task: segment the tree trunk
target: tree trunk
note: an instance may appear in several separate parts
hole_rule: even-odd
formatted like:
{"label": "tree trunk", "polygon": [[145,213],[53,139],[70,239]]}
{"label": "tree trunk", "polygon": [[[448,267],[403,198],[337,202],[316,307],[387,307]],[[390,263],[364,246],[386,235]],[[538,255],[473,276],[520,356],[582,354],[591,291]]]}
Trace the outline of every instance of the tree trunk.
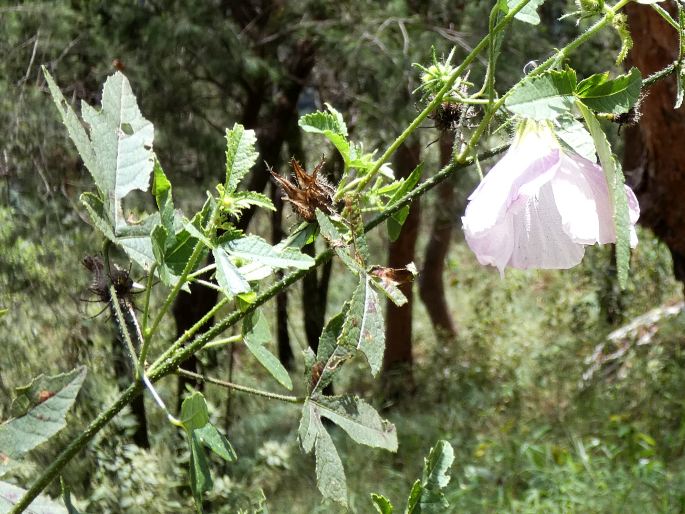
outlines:
{"label": "tree trunk", "polygon": [[[385,391],[389,398],[396,398],[408,391],[412,391],[414,386],[412,372],[413,357],[412,352],[412,318],[413,296],[412,283],[399,286],[409,302],[399,308],[388,301],[386,317],[386,347],[383,374]],[[390,242],[388,246],[388,267],[399,268],[405,266],[410,262],[414,260],[415,248],[420,217],[419,203],[415,200],[411,206],[409,214],[405,221],[399,238],[394,242]],[[394,167],[397,178],[407,177],[420,162],[420,142],[405,143],[398,149],[394,159]]]}
{"label": "tree trunk", "polygon": [[[652,229],[654,233],[666,243],[672,254],[676,279],[684,282],[685,276],[685,182],[685,113],[683,109],[674,110],[676,87],[675,78],[671,76],[654,84],[641,104],[642,116],[638,125],[628,128],[625,135],[626,147],[624,162],[627,177],[639,200],[641,211],[640,223]],[[632,3],[625,7],[635,45],[630,53],[631,64],[638,66],[644,77],[662,68],[678,58],[678,34],[652,9]]]}
{"label": "tree trunk", "polygon": [[[446,297],[443,277],[445,261],[450,245],[453,228],[456,224],[456,203],[455,186],[452,180],[447,180],[438,186],[437,191],[438,200],[429,241],[426,247],[423,268],[420,275],[419,286],[420,296],[427,310],[433,326],[439,338],[452,339],[456,338],[457,332],[449,308]],[[445,132],[440,136],[440,161],[443,166],[449,162],[451,155],[453,139],[451,133]]]}

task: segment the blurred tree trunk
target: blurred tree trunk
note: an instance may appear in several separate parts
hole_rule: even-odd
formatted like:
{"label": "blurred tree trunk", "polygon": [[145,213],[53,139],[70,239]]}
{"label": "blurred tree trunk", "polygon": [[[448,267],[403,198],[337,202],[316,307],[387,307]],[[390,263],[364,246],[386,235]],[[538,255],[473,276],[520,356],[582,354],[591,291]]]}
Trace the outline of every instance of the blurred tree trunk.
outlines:
{"label": "blurred tree trunk", "polygon": [[[640,223],[648,227],[667,244],[672,254],[676,279],[685,281],[685,169],[685,113],[683,109],[673,110],[676,92],[675,78],[671,76],[659,81],[650,88],[641,105],[642,116],[638,125],[628,128],[625,133],[626,150],[624,157],[624,165],[628,179],[639,200],[641,211]],[[652,9],[632,3],[626,6],[629,24],[634,41],[634,46],[629,55],[632,65],[638,66],[644,77],[661,69],[678,58],[678,34]]]}
{"label": "blurred tree trunk", "polygon": [[[455,186],[453,181],[447,180],[438,186],[437,191],[438,202],[437,203],[429,241],[426,247],[424,261],[419,280],[419,290],[420,296],[427,310],[433,326],[439,338],[454,339],[458,335],[451,315],[445,294],[444,279],[444,269],[445,261],[450,245],[453,228],[457,224],[456,215],[456,201]],[[453,134],[444,131],[439,140],[440,150],[440,162],[442,166],[446,165],[450,159],[452,150]]]}
{"label": "blurred tree trunk", "polygon": [[[383,381],[388,398],[396,398],[405,392],[412,391],[414,386],[412,371],[413,358],[412,351],[412,330],[413,284],[402,284],[400,288],[409,301],[400,308],[388,301],[386,316],[386,349],[384,357]],[[411,204],[409,215],[405,221],[399,239],[388,244],[388,266],[395,268],[403,267],[414,260],[416,242],[420,217],[420,208],[417,200]],[[409,143],[405,142],[395,154],[394,164],[396,178],[407,178],[420,162],[421,144],[417,141]]]}

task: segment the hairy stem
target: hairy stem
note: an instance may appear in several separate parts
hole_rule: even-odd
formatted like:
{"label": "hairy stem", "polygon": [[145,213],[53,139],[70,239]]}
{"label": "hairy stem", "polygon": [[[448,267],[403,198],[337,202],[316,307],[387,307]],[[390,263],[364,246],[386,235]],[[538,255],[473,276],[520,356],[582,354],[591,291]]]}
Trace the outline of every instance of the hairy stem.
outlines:
{"label": "hairy stem", "polygon": [[409,125],[393,142],[379,159],[375,162],[374,166],[359,182],[355,190],[359,192],[365,188],[368,184],[376,175],[381,167],[400,146],[442,102],[444,96],[449,92],[456,81],[476,58],[483,49],[487,47],[497,34],[501,31],[512,21],[514,17],[530,0],[522,0],[504,16],[502,20],[496,25],[492,31],[479,42],[454,71],[441,89],[435,95],[433,99]]}
{"label": "hairy stem", "polygon": [[504,104],[504,103],[513,90],[533,77],[540,74],[565,58],[569,52],[574,50],[589,40],[609,23],[617,11],[633,0],[619,0],[612,8],[607,7],[605,15],[587,30],[569,43],[563,48],[556,52],[527,75],[498,100],[493,105],[492,109],[488,110],[483,119],[473,133],[469,141],[456,158],[457,163],[463,161],[471,154],[495,115]]}
{"label": "hairy stem", "polygon": [[305,398],[274,393],[267,391],[261,390],[227,381],[222,380],[192,372],[178,367],[176,373],[187,377],[225,387],[230,389],[247,393],[253,395],[290,403],[303,403]]}
{"label": "hairy stem", "polygon": [[[258,296],[254,303],[246,311],[234,311],[207,331],[199,336],[190,345],[180,348],[227,300],[222,300],[202,319],[173,344],[149,369],[147,376],[153,383],[176,370],[181,362],[213,340],[215,336],[234,325],[257,308],[300,279],[308,272],[328,261],[333,256],[333,251],[329,249],[316,256],[314,266],[308,270],[298,270],[290,273]],[[57,477],[65,465],[121,410],[136,396],[142,392],[143,384],[138,380],[124,391],[117,400],[94,420],[89,425],[78,437],[74,439],[40,475],[36,481],[15,505],[10,514],[22,513],[29,505],[52,480]],[[430,178],[422,183],[385,211],[379,214],[365,225],[365,230],[369,231],[387,219],[393,214],[446,179],[453,173],[472,165],[475,159],[468,159],[461,163],[452,163]],[[482,160],[498,154],[507,149],[509,145],[504,145],[482,153],[478,158]]]}

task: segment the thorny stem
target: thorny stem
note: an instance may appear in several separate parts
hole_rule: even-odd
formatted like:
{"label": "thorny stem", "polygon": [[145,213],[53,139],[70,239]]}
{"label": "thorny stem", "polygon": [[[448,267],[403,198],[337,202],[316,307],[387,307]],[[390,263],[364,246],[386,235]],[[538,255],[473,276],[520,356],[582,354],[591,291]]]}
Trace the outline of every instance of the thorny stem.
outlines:
{"label": "thorny stem", "polygon": [[[379,159],[375,163],[373,167],[360,181],[356,188],[356,192],[361,192],[375,176],[381,167],[409,136],[418,128],[428,115],[436,109],[441,103],[444,97],[450,90],[456,81],[476,58],[481,51],[488,46],[495,36],[507,26],[518,12],[531,0],[521,0],[514,8],[510,10],[488,35],[481,40],[465,58],[462,62],[453,72],[442,88],[436,93],[433,99],[409,125],[393,142]],[[339,200],[338,194],[335,200]]]}
{"label": "thorny stem", "polygon": [[279,394],[257,389],[247,386],[241,385],[192,372],[178,367],[176,374],[221,386],[234,390],[239,391],[258,396],[290,403],[303,403],[306,398]]}

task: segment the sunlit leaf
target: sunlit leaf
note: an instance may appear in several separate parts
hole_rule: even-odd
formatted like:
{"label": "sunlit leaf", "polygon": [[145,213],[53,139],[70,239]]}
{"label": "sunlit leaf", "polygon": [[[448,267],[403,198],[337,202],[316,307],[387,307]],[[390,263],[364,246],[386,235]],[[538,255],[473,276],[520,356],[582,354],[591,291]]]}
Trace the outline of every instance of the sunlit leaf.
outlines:
{"label": "sunlit leaf", "polygon": [[568,69],[563,71],[548,71],[524,81],[514,88],[505,101],[505,105],[510,111],[523,117],[539,120],[553,119],[563,114],[570,112],[575,100],[574,93],[576,86],[576,76],[573,70]]}
{"label": "sunlit leaf", "polygon": [[326,104],[329,112],[324,112],[318,111],[314,113],[304,115],[299,120],[298,124],[305,132],[322,134],[325,137],[334,145],[341,155],[346,165],[349,165],[351,159],[350,154],[350,145],[347,139],[348,134],[346,126],[341,114],[330,105]]}
{"label": "sunlit leaf", "polygon": [[314,409],[317,415],[328,418],[341,428],[357,443],[373,447],[386,449],[393,452],[397,450],[398,441],[395,427],[387,421],[382,419],[376,410],[361,399],[350,395],[334,396],[335,397],[318,396],[310,398],[310,403],[315,406]]}
{"label": "sunlit leaf", "polygon": [[226,178],[224,186],[226,194],[234,192],[242,179],[256,162],[259,154],[255,151],[256,137],[253,130],[245,130],[243,126],[239,124],[234,124],[233,130],[226,130]]}
{"label": "sunlit leaf", "polygon": [[614,79],[609,79],[607,73],[594,75],[580,82],[577,87],[576,94],[582,103],[591,109],[600,112],[618,114],[627,113],[635,104],[639,98],[642,85],[642,77],[639,70],[633,66],[629,73],[619,76]]}

